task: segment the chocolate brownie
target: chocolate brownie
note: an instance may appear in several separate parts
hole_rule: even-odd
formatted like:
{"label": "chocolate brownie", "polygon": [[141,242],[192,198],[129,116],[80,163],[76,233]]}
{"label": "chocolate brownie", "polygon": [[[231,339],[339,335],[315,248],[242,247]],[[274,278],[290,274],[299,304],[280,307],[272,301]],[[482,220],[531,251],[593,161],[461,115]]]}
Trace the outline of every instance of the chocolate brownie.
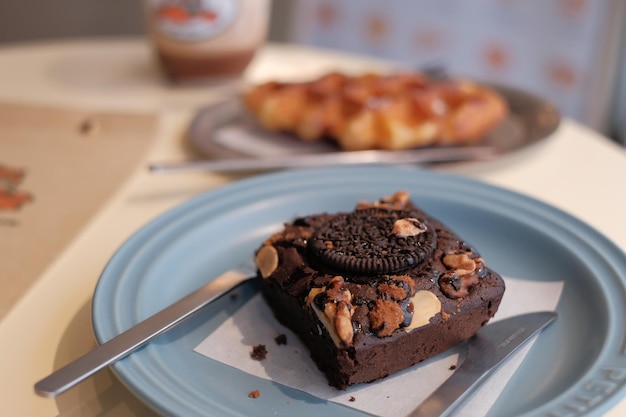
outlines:
{"label": "chocolate brownie", "polygon": [[278,320],[291,329],[303,340],[316,364],[333,386],[343,389],[353,384],[369,382],[380,379],[440,353],[475,334],[496,313],[505,289],[502,277],[487,267],[477,250],[437,220],[414,205],[406,192],[400,191],[391,196],[369,203],[360,202],[353,212],[325,213],[298,218],[263,243],[256,253],[256,262],[264,296]]}

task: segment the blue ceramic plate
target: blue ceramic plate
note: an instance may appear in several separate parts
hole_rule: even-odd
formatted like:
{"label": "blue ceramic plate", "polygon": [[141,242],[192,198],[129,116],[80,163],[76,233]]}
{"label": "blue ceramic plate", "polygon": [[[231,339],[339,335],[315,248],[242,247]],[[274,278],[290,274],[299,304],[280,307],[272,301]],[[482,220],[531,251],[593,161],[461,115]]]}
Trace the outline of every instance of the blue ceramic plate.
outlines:
{"label": "blue ceramic plate", "polygon": [[[98,341],[104,342],[225,271],[246,260],[267,236],[295,216],[325,211],[351,210],[359,200],[372,200],[401,189],[409,191],[415,202],[476,246],[492,267],[505,275],[540,281],[564,280],[565,286],[558,308],[559,320],[544,332],[491,411],[490,416],[522,415],[551,416],[600,415],[626,395],[626,255],[598,232],[564,212],[519,194],[456,176],[408,168],[370,167],[291,171],[250,178],[202,195],[156,218],[131,237],[111,259],[98,282],[93,301],[93,323]],[[140,398],[161,414],[173,416],[363,416],[361,413],[246,374],[193,352],[193,348],[250,296],[243,291],[235,302],[228,298],[209,306],[206,310],[114,366],[117,376]],[[258,388],[262,394],[259,399],[248,399],[247,393]]]}

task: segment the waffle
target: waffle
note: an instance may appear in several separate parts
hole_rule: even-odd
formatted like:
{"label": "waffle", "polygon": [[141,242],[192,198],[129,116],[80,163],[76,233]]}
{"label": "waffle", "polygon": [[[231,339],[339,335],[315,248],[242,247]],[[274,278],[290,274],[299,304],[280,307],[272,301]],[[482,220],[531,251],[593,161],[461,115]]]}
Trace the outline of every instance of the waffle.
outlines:
{"label": "waffle", "polygon": [[508,110],[506,101],[494,90],[470,80],[458,79],[433,79],[421,73],[411,73],[387,75],[374,74],[350,75],[334,72],[308,82],[282,82],[272,81],[254,86],[245,93],[243,99],[245,106],[263,128],[273,131],[287,132],[304,141],[334,140],[342,150],[360,150],[375,149],[396,150],[439,145],[470,145],[480,143],[488,132],[494,128],[506,117]]}

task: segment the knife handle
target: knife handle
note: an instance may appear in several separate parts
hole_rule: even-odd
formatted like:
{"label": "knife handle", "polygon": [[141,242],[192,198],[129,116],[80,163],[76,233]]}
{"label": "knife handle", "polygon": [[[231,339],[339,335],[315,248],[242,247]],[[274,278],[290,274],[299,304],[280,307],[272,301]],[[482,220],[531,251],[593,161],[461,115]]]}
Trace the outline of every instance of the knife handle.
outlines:
{"label": "knife handle", "polygon": [[407,417],[441,417],[450,415],[460,403],[472,393],[480,385],[475,383],[489,375],[478,369],[472,369],[472,366],[464,366],[468,362],[465,362],[417,408]]}
{"label": "knife handle", "polygon": [[46,397],[55,397],[71,388],[104,368],[125,357],[159,335],[174,327],[211,302],[242,283],[252,278],[249,271],[230,270],[171,305],[146,319],[91,351],[66,365],[35,384],[34,389],[38,395]]}

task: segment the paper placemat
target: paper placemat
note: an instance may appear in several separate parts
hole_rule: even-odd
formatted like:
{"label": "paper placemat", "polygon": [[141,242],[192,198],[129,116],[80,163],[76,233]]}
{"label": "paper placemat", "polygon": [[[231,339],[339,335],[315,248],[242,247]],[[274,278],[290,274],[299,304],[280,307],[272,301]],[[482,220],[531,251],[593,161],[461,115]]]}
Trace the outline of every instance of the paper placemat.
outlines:
{"label": "paper placemat", "polygon": [[[239,369],[247,373],[307,392],[319,398],[334,402],[379,416],[392,417],[406,416],[452,374],[452,369],[457,365],[460,348],[453,348],[429,360],[374,383],[355,385],[342,392],[328,385],[327,380],[312,361],[307,350],[296,335],[277,321],[261,295],[257,294],[194,349],[198,353]],[[563,282],[539,282],[505,278],[506,291],[494,321],[520,314],[538,311],[550,311],[555,309],[563,288]],[[510,378],[517,369],[535,341],[531,340],[501,367],[494,374],[463,406],[463,415],[482,416],[490,409]],[[260,361],[254,360],[249,356],[253,347],[259,344],[265,345],[268,352],[266,358]],[[285,333],[287,340],[287,345],[278,345],[274,338]]]}
{"label": "paper placemat", "polygon": [[125,181],[146,155],[155,138],[157,119],[155,114],[133,113],[114,113],[50,107],[38,107],[12,103],[0,103],[0,320],[19,298],[115,191]]}

